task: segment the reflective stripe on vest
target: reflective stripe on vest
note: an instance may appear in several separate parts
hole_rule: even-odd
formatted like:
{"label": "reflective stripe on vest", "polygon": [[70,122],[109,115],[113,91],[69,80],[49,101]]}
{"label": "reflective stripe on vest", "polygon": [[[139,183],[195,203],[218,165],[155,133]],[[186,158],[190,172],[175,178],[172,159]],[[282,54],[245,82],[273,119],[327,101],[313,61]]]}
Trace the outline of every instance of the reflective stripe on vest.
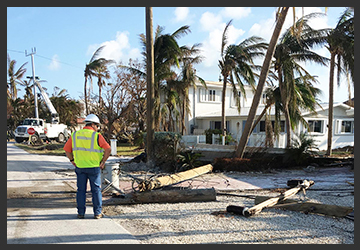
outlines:
{"label": "reflective stripe on vest", "polygon": [[85,129],[83,130],[75,131],[72,136],[72,147],[74,155],[74,161],[77,167],[82,168],[99,167],[100,161],[102,160],[103,152],[104,150],[98,145],[97,141],[98,133],[91,130]]}

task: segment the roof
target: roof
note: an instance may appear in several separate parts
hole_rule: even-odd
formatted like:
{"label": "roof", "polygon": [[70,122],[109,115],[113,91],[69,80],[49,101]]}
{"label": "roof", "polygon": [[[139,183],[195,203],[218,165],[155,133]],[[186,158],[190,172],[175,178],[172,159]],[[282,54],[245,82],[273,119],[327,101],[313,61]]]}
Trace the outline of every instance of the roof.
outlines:
{"label": "roof", "polygon": [[[237,109],[238,108],[226,108],[225,113],[226,117],[247,117],[250,109],[250,107],[241,107],[240,114],[239,113]],[[219,110],[201,114],[201,115],[195,117],[200,118],[208,118],[221,117],[221,109],[219,109]],[[345,109],[348,116],[354,115],[354,108],[347,105],[343,103],[335,103],[333,108],[338,107]],[[316,109],[316,112],[318,112],[329,109],[328,108],[328,103],[322,103],[321,106]],[[256,115],[260,115],[263,110],[265,106],[261,105],[263,106],[259,106],[257,110]],[[307,111],[302,113],[303,116],[310,115],[313,113],[308,111]],[[274,115],[275,113],[275,109],[271,107],[270,111],[270,115]]]}
{"label": "roof", "polygon": [[[354,114],[354,108],[344,103],[334,103],[333,107],[335,108],[338,107],[342,108],[346,110],[347,115],[349,115],[349,116]],[[321,107],[317,108],[316,111],[317,112],[323,111],[328,109],[329,108],[329,104],[327,103],[320,103]],[[310,115],[313,113],[309,111],[306,112],[302,113],[303,116]]]}

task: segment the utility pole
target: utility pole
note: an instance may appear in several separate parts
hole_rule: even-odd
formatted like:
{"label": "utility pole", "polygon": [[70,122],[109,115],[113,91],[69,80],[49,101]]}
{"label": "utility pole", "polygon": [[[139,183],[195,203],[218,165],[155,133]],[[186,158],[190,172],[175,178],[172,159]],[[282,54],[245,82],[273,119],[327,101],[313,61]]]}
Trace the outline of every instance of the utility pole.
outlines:
{"label": "utility pole", "polygon": [[153,34],[153,20],[152,7],[146,7],[146,44],[147,64],[147,68],[146,72],[147,78],[147,135],[146,142],[147,162],[147,166],[151,168],[155,164],[153,160],[154,152],[153,144],[154,138],[154,78],[154,57]]}
{"label": "utility pole", "polygon": [[32,76],[34,87],[34,96],[35,114],[35,118],[39,119],[38,109],[38,105],[36,89],[35,71],[34,58],[34,54],[36,54],[36,47],[32,48],[32,51],[29,55],[25,49],[25,55],[27,56],[31,56],[32,68]]}

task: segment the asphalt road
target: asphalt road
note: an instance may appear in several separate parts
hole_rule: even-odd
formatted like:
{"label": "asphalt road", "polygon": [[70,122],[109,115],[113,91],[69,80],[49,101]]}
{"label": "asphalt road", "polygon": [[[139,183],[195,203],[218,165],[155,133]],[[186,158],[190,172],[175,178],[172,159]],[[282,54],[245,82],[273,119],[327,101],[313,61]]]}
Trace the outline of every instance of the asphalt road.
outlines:
{"label": "asphalt road", "polygon": [[92,207],[88,207],[85,219],[77,219],[75,196],[74,190],[68,182],[74,182],[74,177],[58,174],[59,171],[71,169],[72,165],[68,161],[66,157],[60,156],[50,156],[30,154],[23,150],[15,146],[14,142],[7,142],[7,244],[44,244],[48,243],[69,244],[137,244],[138,242],[135,237],[109,217],[105,217],[99,220],[93,219]]}

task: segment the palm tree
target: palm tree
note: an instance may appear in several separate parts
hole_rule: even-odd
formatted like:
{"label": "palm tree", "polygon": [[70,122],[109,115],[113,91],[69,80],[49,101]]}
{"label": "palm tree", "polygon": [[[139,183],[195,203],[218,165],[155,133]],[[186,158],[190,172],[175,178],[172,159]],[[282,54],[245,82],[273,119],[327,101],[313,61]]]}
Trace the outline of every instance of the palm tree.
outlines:
{"label": "palm tree", "polygon": [[334,82],[334,74],[336,66],[337,68],[337,74],[338,86],[340,82],[340,75],[343,70],[350,72],[350,78],[354,84],[354,17],[352,8],[348,8],[340,17],[338,22],[335,28],[328,33],[327,40],[327,46],[326,46],[329,51],[331,56],[330,60],[329,95],[329,104],[328,127],[328,142],[326,155],[330,156],[332,152],[332,144],[333,122],[333,104]]}
{"label": "palm tree", "polygon": [[[174,72],[171,68],[173,66],[180,67],[179,61],[182,56],[182,50],[177,41],[180,37],[187,34],[191,32],[189,26],[186,25],[181,27],[177,30],[171,34],[163,34],[164,28],[158,25],[155,32],[154,41],[154,100],[154,116],[155,130],[158,130],[159,128],[161,116],[160,97],[160,85],[173,76]],[[140,34],[140,39],[144,49],[142,53],[145,59],[147,55],[146,48],[146,37],[144,34]],[[146,76],[146,73],[134,68],[123,66],[132,72],[142,76]]]}
{"label": "palm tree", "polygon": [[97,76],[97,70],[109,62],[107,60],[103,58],[98,58],[102,50],[105,46],[101,46],[95,51],[90,60],[88,64],[86,64],[84,72],[85,81],[84,86],[84,91],[85,111],[86,116],[89,112],[88,104],[87,85],[87,81],[89,78],[92,83],[92,76]]}
{"label": "palm tree", "polygon": [[255,117],[256,113],[262,94],[264,85],[267,78],[270,67],[270,65],[275,49],[277,41],[280,35],[281,30],[289,9],[289,7],[283,7],[278,9],[276,25],[267,50],[261,71],[258,83],[253,100],[248,116],[244,129],[237,148],[235,155],[235,157],[243,157],[244,151],[250,135],[250,131]]}
{"label": "palm tree", "polygon": [[[300,19],[291,27],[285,32],[275,50],[274,57],[275,58],[274,65],[275,70],[278,74],[279,87],[284,111],[287,137],[286,147],[291,147],[291,123],[289,111],[289,105],[295,105],[296,98],[293,96],[297,94],[295,90],[296,86],[295,81],[296,75],[303,77],[309,77],[310,75],[298,62],[309,61],[321,64],[326,66],[327,59],[309,50],[314,46],[325,42],[325,35],[328,29],[318,30],[312,29],[308,24],[308,20],[317,14],[310,14]],[[294,29],[298,30],[300,32],[294,35]],[[291,98],[294,102],[294,103],[290,104]]]}
{"label": "palm tree", "polygon": [[[53,104],[55,109],[58,110],[62,110],[59,114],[60,118],[60,121],[65,124],[74,128],[76,126],[77,122],[77,118],[80,117],[81,111],[81,107],[78,101],[74,100],[71,99],[67,93],[67,89],[61,89],[57,87],[54,87],[54,92],[50,98],[50,99]],[[50,115],[47,119],[51,119]]]}
{"label": "palm tree", "polygon": [[7,55],[8,67],[8,76],[9,78],[7,84],[7,93],[8,97],[15,101],[17,98],[17,89],[16,85],[19,84],[24,85],[24,83],[21,79],[24,75],[26,71],[26,68],[24,68],[27,63],[28,62],[23,63],[18,70],[15,70],[16,60],[11,60],[11,59],[8,53]]}
{"label": "palm tree", "polygon": [[31,79],[30,81],[24,80],[23,83],[24,81],[25,90],[24,101],[29,100],[34,98],[33,89],[33,84],[31,84]]}
{"label": "palm tree", "polygon": [[[316,113],[316,108],[320,106],[319,101],[317,97],[322,91],[314,86],[315,83],[318,83],[314,76],[308,75],[304,77],[299,77],[295,79],[294,92],[297,94],[292,94],[290,100],[289,113],[291,124],[292,130],[300,121],[305,127],[309,127],[306,121],[302,116],[301,113],[305,111]],[[266,97],[266,101],[265,106],[262,112],[258,117],[254,123],[251,132],[252,132],[263,117],[270,108],[274,105],[275,111],[274,136],[277,137],[280,131],[281,114],[284,113],[284,108],[279,87],[272,87],[265,90]]]}
{"label": "palm tree", "polygon": [[184,46],[180,49],[182,49],[181,67],[181,71],[179,75],[177,83],[175,86],[175,88],[179,96],[180,116],[180,131],[182,135],[186,132],[185,121],[185,112],[190,113],[189,106],[190,108],[189,92],[189,88],[192,87],[196,90],[196,81],[199,81],[206,89],[206,84],[204,80],[200,76],[196,75],[196,71],[193,65],[202,62],[202,57],[198,55],[200,52],[199,48],[201,44],[195,44],[191,47]]}
{"label": "palm tree", "polygon": [[105,80],[103,79],[109,79],[111,78],[110,73],[107,67],[107,65],[114,62],[113,60],[106,60],[104,59],[99,66],[95,69],[94,70],[94,74],[98,79],[97,83],[99,88],[99,103],[101,106],[102,99],[101,94],[101,90],[106,84]]}
{"label": "palm tree", "polygon": [[178,120],[179,114],[179,112],[177,106],[180,102],[179,95],[176,89],[177,81],[173,78],[177,77],[175,73],[172,79],[168,79],[165,84],[160,85],[160,88],[164,94],[165,98],[165,102],[162,106],[160,111],[161,115],[161,123],[165,131],[175,131],[175,124],[173,120],[175,114],[175,119]]}
{"label": "palm tree", "polygon": [[255,88],[255,77],[253,71],[254,67],[253,59],[264,55],[263,50],[267,49],[267,44],[262,42],[262,38],[254,36],[246,39],[238,45],[231,45],[227,46],[227,31],[233,20],[230,20],[225,27],[222,37],[221,50],[221,60],[219,60],[219,66],[223,79],[222,102],[222,116],[221,129],[224,136],[226,136],[226,129],[225,104],[226,88],[228,81],[231,83],[234,95],[239,110],[240,112],[240,102],[237,87],[234,78],[236,79],[241,92],[245,96],[244,84],[249,84]]}

